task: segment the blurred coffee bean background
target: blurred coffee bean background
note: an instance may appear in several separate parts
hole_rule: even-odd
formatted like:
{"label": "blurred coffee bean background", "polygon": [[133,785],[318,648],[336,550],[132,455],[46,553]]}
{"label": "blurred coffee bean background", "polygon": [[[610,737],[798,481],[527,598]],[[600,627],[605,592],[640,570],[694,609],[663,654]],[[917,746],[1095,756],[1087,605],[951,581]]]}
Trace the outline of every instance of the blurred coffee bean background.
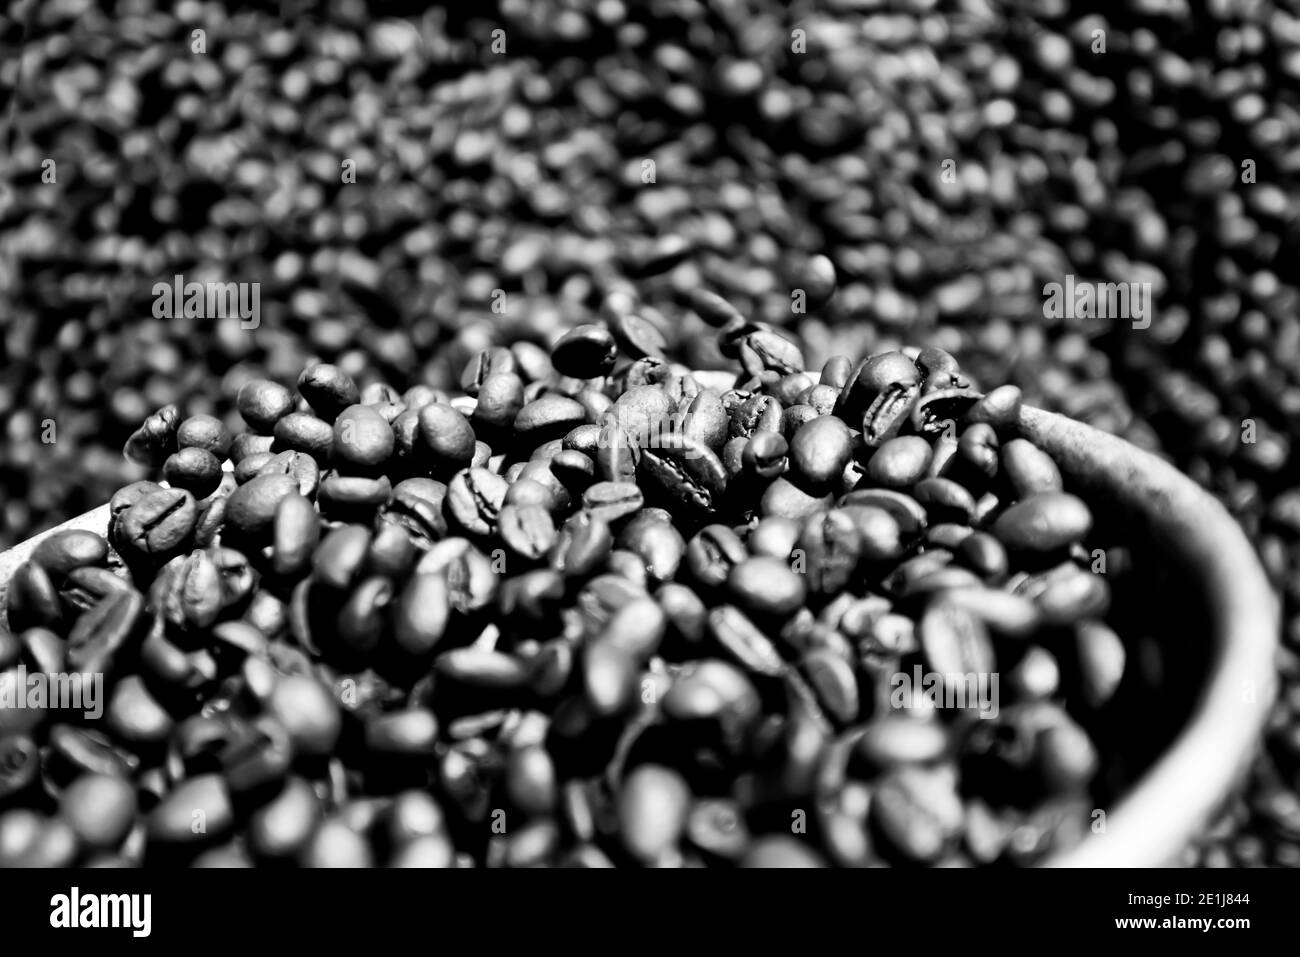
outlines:
{"label": "blurred coffee bean background", "polygon": [[[637,0],[507,0],[425,8],[424,3],[25,0],[0,21],[0,548],[97,505],[144,472],[122,458],[122,444],[147,414],[166,403],[239,421],[232,400],[242,382],[263,374],[290,384],[309,360],[333,361],[356,376],[454,386],[467,359],[489,345],[527,339],[544,351],[568,326],[633,310],[697,368],[720,364],[713,338],[685,303],[694,288],[719,291],[746,314],[800,333],[810,369],[830,356],[934,345],[956,353],[978,386],[1015,382],[1030,400],[1160,452],[1222,498],[1250,534],[1286,603],[1282,696],[1248,788],[1186,860],[1213,866],[1300,863],[1300,478],[1291,451],[1300,433],[1300,10],[1281,1],[1127,0],[1095,6],[1058,0]],[[1043,287],[1070,277],[1093,282],[1150,283],[1155,305],[1144,328],[1127,318],[1049,317]],[[259,284],[257,319],[155,317],[155,285],[183,281]]]}

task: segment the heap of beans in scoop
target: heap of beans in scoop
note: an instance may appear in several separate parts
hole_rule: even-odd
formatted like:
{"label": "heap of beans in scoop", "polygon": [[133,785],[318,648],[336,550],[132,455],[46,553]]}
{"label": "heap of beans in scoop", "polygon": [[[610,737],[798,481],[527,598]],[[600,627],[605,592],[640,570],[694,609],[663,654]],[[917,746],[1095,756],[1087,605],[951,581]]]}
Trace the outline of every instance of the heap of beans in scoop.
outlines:
{"label": "heap of beans in scoop", "polygon": [[[327,363],[306,368],[293,390],[267,379],[244,384],[236,401],[249,430],[234,436],[217,419],[159,410],[129,440],[127,455],[158,467],[167,484],[137,481],[114,495],[106,536],[74,530],[46,539],[14,576],[0,668],[105,674],[107,700],[101,720],[55,710],[0,711],[0,864],[239,864],[487,866],[818,866],[1030,864],[1087,834],[1107,761],[1087,725],[1106,710],[1125,672],[1125,647],[1105,619],[1115,577],[1089,569],[1093,517],[1046,453],[1017,434],[1020,390],[974,391],[951,356],[936,349],[833,359],[809,373],[796,342],[744,318],[713,292],[691,298],[734,368],[696,371],[667,359],[651,328],[630,313],[568,331],[551,351],[493,347],[468,365],[459,392],[356,381]],[[957,700],[942,684],[995,675],[994,698]],[[899,678],[940,675],[940,692]]]}

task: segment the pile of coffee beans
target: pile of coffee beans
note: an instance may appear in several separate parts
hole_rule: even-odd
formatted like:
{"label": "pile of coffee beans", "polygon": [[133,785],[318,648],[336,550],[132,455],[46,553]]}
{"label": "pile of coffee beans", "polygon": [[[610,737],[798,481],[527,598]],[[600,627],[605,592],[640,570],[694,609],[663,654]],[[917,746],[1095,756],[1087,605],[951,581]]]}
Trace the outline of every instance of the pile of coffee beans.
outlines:
{"label": "pile of coffee beans", "polygon": [[[0,547],[103,503],[120,485],[147,475],[117,452],[149,410],[169,405],[241,428],[232,399],[250,379],[289,381],[307,363],[334,363],[364,386],[385,379],[451,389],[464,362],[491,344],[545,348],[567,325],[594,322],[635,281],[636,312],[695,369],[717,369],[721,359],[687,300],[702,285],[722,290],[744,315],[799,330],[812,369],[833,355],[936,346],[957,354],[975,384],[1018,384],[1028,402],[1064,412],[1158,451],[1217,494],[1248,530],[1286,603],[1285,688],[1254,785],[1195,861],[1300,865],[1300,526],[1293,451],[1300,436],[1300,286],[1293,277],[1300,203],[1300,19],[1274,0],[1194,3],[1127,0],[1090,12],[1057,0],[884,0],[705,3],[698,0],[489,0],[466,11],[354,0],[317,4],[131,0],[109,12],[86,0],[21,0],[0,24],[0,85],[14,94],[0,132],[0,325],[5,361],[0,370]],[[1121,319],[1044,316],[1042,286],[1066,277],[1152,283],[1157,305],[1143,330]],[[154,286],[182,273],[186,280],[261,283],[261,322],[153,314]],[[840,292],[824,303],[825,264],[833,264]]]}
{"label": "pile of coffee beans", "polygon": [[[694,370],[670,359],[638,316],[578,327],[559,338],[546,365],[530,349],[489,348],[467,365],[458,390],[358,383],[337,365],[310,365],[291,389],[270,379],[245,382],[235,400],[247,428],[235,435],[215,418],[160,409],[128,439],[126,452],[167,479],[131,483],[112,496],[107,534],[67,531],[46,539],[13,577],[0,665],[11,684],[26,671],[107,676],[102,722],[51,707],[0,711],[0,865],[300,864],[306,866],[836,866],[1030,864],[1085,837],[1118,782],[1093,734],[1106,732],[1127,667],[1110,604],[1124,592],[1124,542],[1108,540],[1047,453],[1019,435],[1020,389],[973,390],[953,356],[938,349],[832,358],[812,374],[798,344],[704,291],[692,303],[734,361],[730,370]],[[1106,576],[1089,568],[1098,553],[1115,560]]]}

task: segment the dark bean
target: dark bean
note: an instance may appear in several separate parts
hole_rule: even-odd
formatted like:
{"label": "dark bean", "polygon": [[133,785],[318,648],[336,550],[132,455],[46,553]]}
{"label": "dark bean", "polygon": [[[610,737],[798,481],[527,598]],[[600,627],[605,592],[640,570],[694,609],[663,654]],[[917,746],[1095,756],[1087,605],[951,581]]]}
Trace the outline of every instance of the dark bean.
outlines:
{"label": "dark bean", "polygon": [[618,801],[619,832],[626,848],[634,857],[645,863],[653,863],[675,847],[685,832],[691,808],[692,797],[689,785],[675,770],[655,765],[642,765],[628,775],[621,788]]}
{"label": "dark bean", "polygon": [[724,605],[712,609],[709,614],[710,631],[716,641],[721,645],[744,667],[760,674],[776,676],[783,674],[786,668],[775,646],[742,611],[732,605]]}
{"label": "dark bean", "polygon": [[279,451],[292,450],[310,455],[322,466],[328,463],[333,453],[334,431],[329,421],[308,413],[293,412],[278,420],[274,428],[274,450]]}
{"label": "dark bean", "polygon": [[629,482],[598,482],[587,489],[583,496],[583,507],[594,518],[607,523],[614,523],[640,509],[645,502],[640,488]]}
{"label": "dark bean", "polygon": [[577,426],[585,422],[587,413],[584,407],[575,400],[559,395],[545,395],[524,405],[514,419],[513,427],[521,440],[535,445],[556,438],[561,438]]}
{"label": "dark bean", "polygon": [[762,478],[776,478],[786,470],[788,446],[784,438],[776,432],[758,431],[752,435],[742,454],[742,465],[747,473]]}
{"label": "dark bean", "polygon": [[294,399],[290,390],[283,386],[270,380],[255,379],[247,382],[239,390],[236,400],[236,405],[240,414],[252,429],[264,435],[269,435],[273,432],[276,421],[294,410]]}
{"label": "dark bean", "polygon": [[790,440],[790,457],[791,467],[803,480],[814,485],[827,484],[838,478],[852,454],[851,436],[848,427],[837,418],[829,415],[811,419],[799,427]]}
{"label": "dark bean", "polygon": [[993,524],[990,530],[997,539],[1010,549],[1021,549],[1039,551],[1052,551],[1082,540],[1092,528],[1092,515],[1086,504],[1075,496],[1062,492],[1040,492],[1026,498],[1004,511]]}
{"label": "dark bean", "polygon": [[518,376],[512,373],[492,374],[484,379],[478,392],[477,401],[472,417],[473,422],[491,429],[506,429],[511,427],[524,405],[524,384]]}
{"label": "dark bean", "polygon": [[386,475],[376,478],[328,473],[322,479],[317,496],[322,513],[332,517],[341,516],[349,517],[362,514],[367,516],[388,503],[392,493],[391,483]]}
{"label": "dark bean", "polygon": [[191,447],[185,448],[169,457],[163,465],[164,478],[174,487],[188,490],[197,498],[204,498],[216,490],[222,479],[222,469],[220,461],[211,453],[200,448]]}
{"label": "dark bean", "polygon": [[337,366],[326,364],[318,364],[306,368],[299,377],[297,384],[298,392],[308,403],[316,414],[328,423],[333,423],[336,417],[346,408],[360,402],[360,392],[353,378]]}
{"label": "dark bean", "polygon": [[281,500],[288,496],[299,492],[298,482],[286,474],[269,474],[257,476],[235,490],[227,499],[224,513],[227,523],[238,532],[251,537],[261,536],[270,529]]}
{"label": "dark bean", "polygon": [[312,566],[316,579],[328,586],[340,591],[346,590],[359,573],[365,562],[371,540],[371,532],[361,525],[345,525],[332,530],[320,543],[312,556]]}
{"label": "dark bean", "polygon": [[392,427],[379,413],[364,405],[353,405],[342,410],[334,421],[332,454],[335,461],[362,468],[374,467],[386,461],[395,449],[395,438]]}
{"label": "dark bean", "polygon": [[732,567],[727,579],[728,590],[740,608],[754,615],[782,617],[787,616],[803,606],[807,590],[804,577],[791,570],[790,565],[778,558],[750,557]]}
{"label": "dark bean", "polygon": [[496,529],[499,516],[508,487],[507,480],[484,469],[463,469],[454,476],[448,486],[444,504],[444,513],[448,519],[469,534],[483,536],[490,534]]}
{"label": "dark bean", "polygon": [[107,562],[108,544],[102,536],[87,530],[76,529],[56,533],[43,540],[32,552],[31,560],[38,564],[56,581],[77,569],[88,566],[102,566]]}
{"label": "dark bean", "polygon": [[161,489],[145,496],[121,514],[115,527],[117,546],[137,553],[151,555],[162,555],[180,549],[193,531],[197,518],[196,503],[193,494],[182,489]]}
{"label": "dark bean", "polygon": [[554,345],[551,355],[551,361],[557,371],[564,375],[582,379],[594,378],[607,373],[613,368],[617,353],[614,337],[603,327],[589,324],[577,326],[570,330]]}

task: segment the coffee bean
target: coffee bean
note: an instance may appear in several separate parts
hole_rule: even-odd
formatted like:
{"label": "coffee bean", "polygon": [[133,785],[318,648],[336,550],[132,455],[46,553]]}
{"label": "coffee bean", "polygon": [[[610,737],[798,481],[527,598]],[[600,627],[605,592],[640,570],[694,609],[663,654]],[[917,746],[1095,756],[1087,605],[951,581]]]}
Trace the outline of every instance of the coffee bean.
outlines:
{"label": "coffee bean", "polygon": [[294,401],[291,391],[278,383],[262,379],[255,379],[247,382],[239,390],[236,401],[238,411],[251,428],[264,435],[271,435],[278,420],[293,411]]}
{"label": "coffee bean", "polygon": [[791,570],[788,564],[777,558],[750,557],[734,565],[727,576],[727,587],[735,602],[749,613],[760,616],[784,617],[803,607],[807,591],[804,577]]}
{"label": "coffee bean", "polygon": [[673,769],[655,765],[642,765],[628,775],[620,790],[618,802],[619,833],[627,850],[641,862],[652,863],[674,848],[685,832],[691,808],[692,797],[688,783]]}
{"label": "coffee bean", "polygon": [[194,497],[190,492],[180,489],[161,489],[146,495],[121,514],[115,527],[117,546],[138,554],[163,555],[181,548],[193,531],[197,518],[197,510]]}
{"label": "coffee bean", "polygon": [[1079,541],[1087,535],[1092,526],[1091,512],[1081,499],[1064,492],[1042,492],[1028,497],[1004,511],[993,524],[990,532],[1009,548],[1042,551],[1051,551]]}
{"label": "coffee bean", "polygon": [[347,590],[363,566],[372,540],[368,528],[358,525],[345,525],[332,530],[320,543],[313,554],[312,561],[314,576],[322,583],[339,591]]}
{"label": "coffee bean", "polygon": [[338,706],[324,685],[307,675],[286,675],[277,682],[266,704],[267,711],[288,731],[295,753],[306,756],[324,756],[331,753],[341,731],[341,717]]}
{"label": "coffee bean", "polygon": [[548,511],[540,505],[506,505],[501,508],[497,521],[497,529],[502,541],[511,552],[529,561],[539,560],[549,551],[556,539],[556,529]]}
{"label": "coffee bean", "polygon": [[804,842],[795,837],[779,835],[768,835],[754,840],[738,865],[743,868],[820,868],[826,866],[824,860]]}
{"label": "coffee bean", "polygon": [[75,529],[56,533],[45,539],[32,551],[31,560],[39,565],[55,580],[65,577],[77,569],[89,566],[101,566],[106,563],[108,555],[108,544],[102,536],[86,530]]}
{"label": "coffee bean", "polygon": [[483,536],[490,534],[497,528],[499,516],[508,487],[507,481],[485,469],[464,469],[456,473],[449,484],[444,502],[444,513],[448,519],[469,534]]}
{"label": "coffee bean", "polygon": [[337,366],[323,363],[307,367],[299,377],[297,383],[298,392],[307,402],[315,413],[327,423],[332,423],[343,410],[359,403],[360,392],[353,378]]}
{"label": "coffee bean", "polygon": [[557,371],[564,375],[582,379],[594,378],[607,373],[613,368],[617,353],[615,341],[608,331],[600,326],[587,324],[574,327],[556,342],[551,354],[551,361]]}
{"label": "coffee bean", "polygon": [[587,489],[583,496],[583,507],[593,518],[606,523],[614,523],[640,509],[645,501],[639,487],[629,482],[598,482]]}
{"label": "coffee bean", "polygon": [[785,673],[786,667],[775,646],[742,611],[732,605],[721,605],[709,611],[709,628],[713,638],[747,669],[764,675],[777,676]]}
{"label": "coffee bean", "polygon": [[277,421],[274,428],[274,445],[270,448],[275,451],[291,450],[309,455],[323,467],[329,462],[333,453],[334,432],[330,421],[308,413],[292,412]]}
{"label": "coffee bean", "polygon": [[907,489],[923,479],[931,458],[931,444],[918,435],[894,437],[882,443],[872,456],[867,466],[868,474],[880,485],[892,488]]}
{"label": "coffee bean", "polygon": [[227,524],[239,533],[251,537],[259,537],[271,529],[280,501],[287,496],[298,493],[298,483],[290,476],[283,474],[268,474],[257,476],[235,490],[227,500],[224,512]]}
{"label": "coffee bean", "polygon": [[361,468],[370,468],[384,463],[395,450],[395,438],[392,428],[384,418],[372,409],[364,405],[353,405],[342,410],[334,421],[332,451],[335,461]]}
{"label": "coffee bean", "polygon": [[790,441],[790,456],[791,468],[808,483],[813,486],[828,484],[839,477],[852,454],[852,444],[849,429],[841,420],[832,416],[821,416],[811,419],[799,427]]}
{"label": "coffee bean", "polygon": [[515,432],[521,440],[535,445],[556,438],[560,438],[586,421],[586,411],[581,404],[574,400],[560,395],[545,395],[525,404],[515,417],[513,425]]}

